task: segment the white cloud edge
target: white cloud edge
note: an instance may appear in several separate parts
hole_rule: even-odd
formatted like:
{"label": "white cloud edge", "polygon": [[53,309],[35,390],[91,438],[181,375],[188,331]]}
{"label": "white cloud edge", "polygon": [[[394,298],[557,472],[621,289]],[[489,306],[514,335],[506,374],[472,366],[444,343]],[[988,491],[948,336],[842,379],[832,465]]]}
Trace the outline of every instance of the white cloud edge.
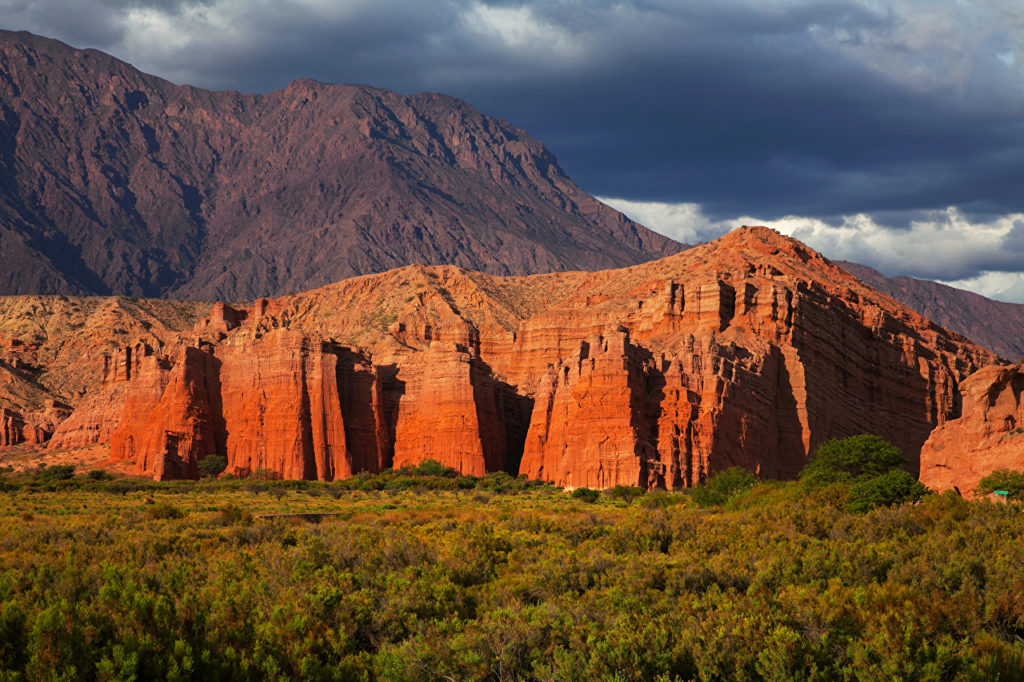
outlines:
{"label": "white cloud edge", "polygon": [[[1024,255],[1018,260],[1006,251],[1005,242],[1011,230],[1024,223],[1024,213],[1005,214],[984,222],[973,222],[956,207],[926,212],[925,219],[913,220],[907,228],[896,228],[879,223],[869,214],[844,215],[838,227],[814,217],[788,216],[774,220],[766,220],[753,216],[740,216],[724,220],[713,220],[704,215],[699,204],[636,201],[612,197],[597,197],[603,202],[653,230],[679,241],[693,244],[714,239],[743,225],[765,225],[802,241],[831,259],[850,261],[870,266],[890,276],[903,275],[932,280],[978,293],[991,299],[1024,304],[1024,273],[1009,268],[1016,262],[1024,269]],[[950,279],[936,276],[940,271],[953,272],[975,263],[1005,263],[1006,269],[980,267],[970,276]]]}

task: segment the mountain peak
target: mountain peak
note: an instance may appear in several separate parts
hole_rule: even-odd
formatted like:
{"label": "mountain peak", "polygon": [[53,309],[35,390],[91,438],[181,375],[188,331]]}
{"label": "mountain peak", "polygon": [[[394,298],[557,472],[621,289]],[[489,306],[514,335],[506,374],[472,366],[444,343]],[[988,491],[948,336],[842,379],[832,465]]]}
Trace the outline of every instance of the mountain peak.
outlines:
{"label": "mountain peak", "polygon": [[11,218],[0,223],[0,293],[95,293],[238,300],[303,290],[360,274],[377,272],[414,262],[450,264],[500,275],[620,267],[672,254],[682,246],[635,223],[574,186],[541,143],[507,122],[483,115],[462,101],[434,93],[406,96],[366,86],[333,85],[299,78],[281,90],[258,96],[178,86],[141,73],[111,57],[83,60],[72,47],[30,34],[5,32],[2,43],[30,49],[5,49],[0,64],[0,104],[12,113],[0,121],[0,166],[10,170],[0,193],[0,212]]}

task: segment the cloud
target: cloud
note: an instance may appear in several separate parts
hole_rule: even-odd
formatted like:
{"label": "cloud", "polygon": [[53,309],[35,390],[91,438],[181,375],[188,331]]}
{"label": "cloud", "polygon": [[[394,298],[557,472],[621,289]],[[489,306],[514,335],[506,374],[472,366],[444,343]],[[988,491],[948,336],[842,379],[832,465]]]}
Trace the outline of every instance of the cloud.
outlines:
{"label": "cloud", "polygon": [[[462,97],[486,113],[509,120],[545,142],[574,180],[590,193],[629,199],[631,207],[686,241],[702,239],[745,215],[785,227],[885,269],[944,278],[977,278],[981,272],[1016,272],[1020,235],[1001,219],[1024,212],[1024,8],[1018,0],[725,0],[714,2],[676,2],[668,0],[437,0],[77,0],[0,0],[5,25],[108,51],[146,71],[204,87],[268,91],[301,76],[329,82],[361,82],[404,92],[435,90]],[[965,241],[957,259],[956,239]]]}
{"label": "cloud", "polygon": [[603,201],[649,228],[683,242],[694,243],[709,241],[743,225],[766,225],[800,240],[834,260],[846,260],[871,266],[890,276],[902,275],[936,280],[1001,300],[1024,303],[1024,275],[1020,271],[1024,258],[1024,213],[975,218],[954,207],[933,211],[917,212],[898,221],[906,227],[894,227],[866,214],[840,216],[829,221],[812,217],[790,216],[770,220],[748,215],[722,220],[709,219],[697,204],[668,204],[656,202],[641,202],[603,197]]}

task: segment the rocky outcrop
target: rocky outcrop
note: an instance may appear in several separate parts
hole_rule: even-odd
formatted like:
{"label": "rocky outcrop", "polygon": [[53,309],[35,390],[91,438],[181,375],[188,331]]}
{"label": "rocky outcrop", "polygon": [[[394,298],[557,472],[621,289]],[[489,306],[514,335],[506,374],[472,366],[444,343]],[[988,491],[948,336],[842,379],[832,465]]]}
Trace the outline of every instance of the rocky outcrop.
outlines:
{"label": "rocky outcrop", "polygon": [[[217,350],[221,365],[220,378],[229,472],[241,475],[263,470],[285,478],[330,480],[348,476],[360,469],[360,463],[352,461],[348,451],[340,384],[339,347],[322,339],[277,329],[258,340],[229,344]],[[363,457],[373,461],[380,461],[371,441],[359,443],[364,449]],[[360,398],[370,405],[374,403],[373,387],[376,381],[365,386],[371,390]]]}
{"label": "rocky outcrop", "polygon": [[967,378],[960,387],[962,395],[962,413],[959,418],[947,422],[932,433],[921,451],[921,482],[934,489],[943,490],[955,488],[965,495],[972,495],[981,478],[998,469],[1024,470],[1024,365],[985,367]]}
{"label": "rocky outcrop", "polygon": [[288,478],[331,480],[360,471],[380,471],[385,465],[386,425],[384,421],[381,382],[374,368],[357,352],[315,336],[279,329],[257,338],[245,337],[220,346],[180,347],[174,356],[144,355],[141,362],[128,365],[133,373],[121,400],[116,430],[111,435],[112,459],[133,461],[139,473],[160,479],[197,477],[199,464],[207,455],[222,454],[227,457],[228,472],[237,475],[262,474]]}
{"label": "rocky outcrop", "polygon": [[529,478],[547,480],[561,486],[605,488],[620,484],[635,485],[648,482],[651,463],[656,459],[651,440],[652,433],[646,404],[654,369],[648,353],[629,342],[628,335],[623,331],[581,342],[577,353],[548,371],[538,390],[525,447],[521,469]]}
{"label": "rocky outcrop", "polygon": [[435,341],[423,352],[402,363],[396,376],[404,384],[398,405],[394,439],[394,467],[413,466],[429,458],[468,475],[483,475],[488,472],[517,470],[527,423],[525,400],[510,387],[496,380],[487,367],[464,346]]}
{"label": "rocky outcrop", "polygon": [[160,480],[198,477],[198,464],[205,456],[223,452],[224,429],[221,415],[219,378],[216,358],[195,347],[182,347],[174,360],[149,355],[138,369],[126,392],[118,426],[111,436],[111,459],[135,462],[137,472]]}
{"label": "rocky outcrop", "polygon": [[895,443],[917,468],[919,451],[932,430],[961,414],[960,380],[999,358],[896,304],[801,244],[765,228],[747,228],[673,257],[621,270],[503,278],[451,268],[418,266],[362,277],[292,296],[258,300],[243,309],[220,304],[189,330],[126,346],[103,362],[103,384],[86,392],[53,441],[111,442],[114,456],[134,461],[141,472],[160,477],[193,476],[203,455],[225,455],[230,472],[326,480],[434,459],[469,475],[501,470],[572,486],[688,487],[729,466],[742,466],[765,477],[792,478],[821,441],[869,432]]}

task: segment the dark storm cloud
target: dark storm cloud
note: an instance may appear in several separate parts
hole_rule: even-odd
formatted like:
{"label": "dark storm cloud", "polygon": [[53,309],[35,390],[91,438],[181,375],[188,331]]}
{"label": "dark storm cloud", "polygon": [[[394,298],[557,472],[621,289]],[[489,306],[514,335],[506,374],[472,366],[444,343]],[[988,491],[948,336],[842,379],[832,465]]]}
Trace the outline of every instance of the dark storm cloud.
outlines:
{"label": "dark storm cloud", "polygon": [[[906,0],[883,4],[860,0],[769,1],[495,2],[392,0],[359,2],[240,0],[177,1],[87,0],[70,4],[60,0],[0,1],[7,27],[28,29],[78,45],[100,48],[158,75],[207,87],[268,91],[301,76],[331,82],[361,82],[406,92],[437,90],[462,97],[486,113],[510,120],[548,144],[570,176],[591,193],[640,201],[697,204],[710,222],[748,215],[771,220],[793,215],[818,218],[824,226],[844,225],[842,216],[867,212],[885,229],[899,232],[949,206],[958,206],[962,216],[999,216],[1021,211],[1024,180],[1024,12],[1016,0]],[[994,254],[966,270],[1016,269]]]}

